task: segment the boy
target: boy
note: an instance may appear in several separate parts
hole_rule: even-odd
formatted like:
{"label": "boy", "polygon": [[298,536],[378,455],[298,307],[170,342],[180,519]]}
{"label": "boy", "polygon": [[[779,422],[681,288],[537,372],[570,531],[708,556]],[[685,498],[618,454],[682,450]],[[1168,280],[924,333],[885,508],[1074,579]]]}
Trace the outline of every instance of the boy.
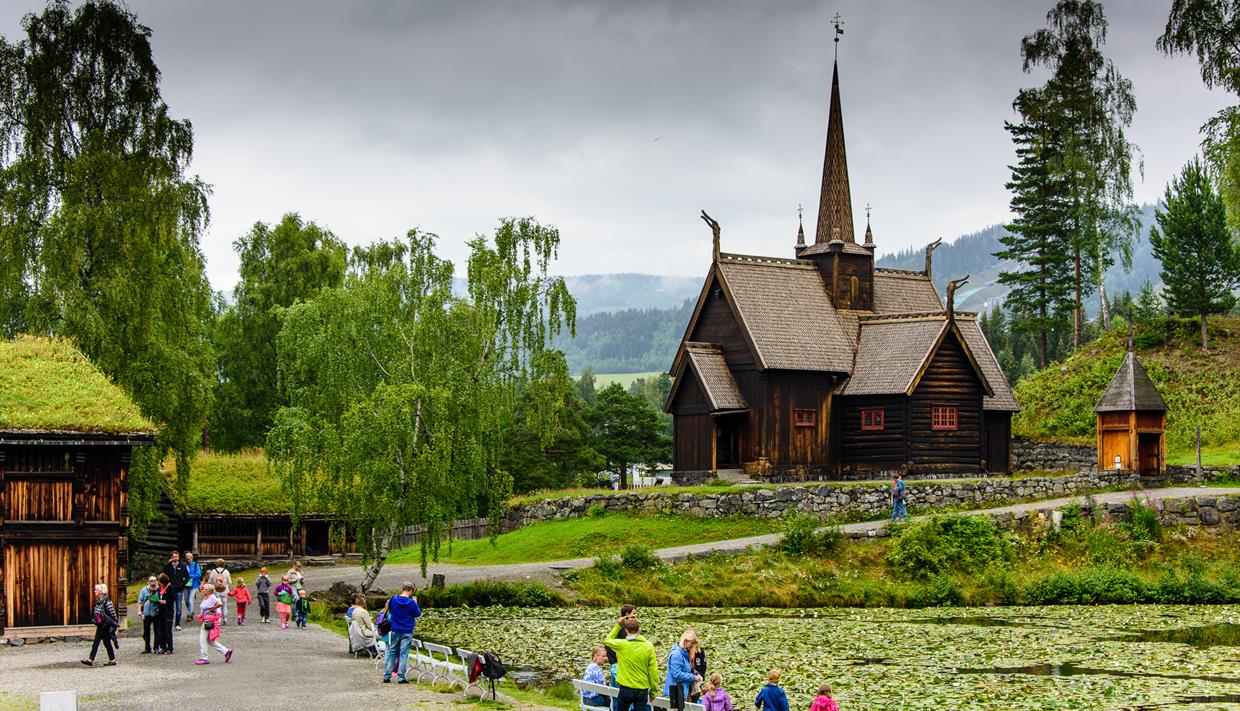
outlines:
{"label": "boy", "polygon": [[754,702],[755,709],[759,711],[789,711],[788,701],[785,692],[778,684],[780,677],[780,669],[770,669],[767,674],[767,683],[759,693]]}
{"label": "boy", "polygon": [[138,606],[143,618],[143,637],[145,648],[141,654],[152,654],[152,634],[157,621],[158,579],[154,576],[150,576],[146,587],[140,590],[138,598]]}
{"label": "boy", "polygon": [[303,629],[307,629],[307,618],[310,611],[310,600],[306,591],[304,589],[299,591],[299,596],[295,603],[296,627]]}
{"label": "boy", "polygon": [[255,587],[258,599],[260,615],[262,623],[269,623],[270,607],[270,591],[272,587],[272,583],[268,573],[268,568],[263,566],[256,580]]}

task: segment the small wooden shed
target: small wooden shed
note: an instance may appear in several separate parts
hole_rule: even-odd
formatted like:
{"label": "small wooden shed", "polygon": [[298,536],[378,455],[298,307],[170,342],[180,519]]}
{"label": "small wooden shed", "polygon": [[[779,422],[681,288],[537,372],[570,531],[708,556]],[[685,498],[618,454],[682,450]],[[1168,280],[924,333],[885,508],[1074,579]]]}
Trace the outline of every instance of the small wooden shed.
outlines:
{"label": "small wooden shed", "polygon": [[1095,407],[1097,419],[1097,448],[1099,469],[1122,469],[1136,472],[1142,476],[1155,476],[1165,473],[1166,459],[1165,435],[1167,406],[1136,354],[1130,348],[1117,372]]}
{"label": "small wooden shed", "polygon": [[[66,341],[21,337],[0,343],[0,636],[29,638],[92,634],[93,585],[105,582],[114,601],[125,601],[128,514],[127,481],[133,447],[153,443],[155,430],[124,393]],[[125,605],[116,605],[124,626]]]}

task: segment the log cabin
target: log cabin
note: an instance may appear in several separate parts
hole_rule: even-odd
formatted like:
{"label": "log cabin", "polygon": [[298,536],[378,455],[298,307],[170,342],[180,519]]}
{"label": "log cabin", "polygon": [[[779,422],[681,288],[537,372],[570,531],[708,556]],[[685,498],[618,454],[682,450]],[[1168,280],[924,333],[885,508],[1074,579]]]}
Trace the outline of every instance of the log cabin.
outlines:
{"label": "log cabin", "polygon": [[867,218],[863,244],[855,239],[837,65],[833,70],[826,142],[815,242],[807,245],[803,226],[799,224],[792,258],[721,253],[719,224],[703,213],[714,234],[712,263],[670,369],[674,384],[663,408],[674,416],[674,479],[684,484],[716,477],[787,479],[862,477],[897,471],[910,474],[1011,472],[1011,416],[1020,409],[974,314],[954,310],[954,284],[943,302],[932,281],[930,245],[923,271],[876,268],[874,234]]}
{"label": "log cabin", "polygon": [[21,337],[0,343],[0,637],[23,638],[92,634],[93,585],[105,582],[124,626],[125,616],[128,509],[127,502],[128,475],[134,447],[152,444],[156,431],[124,393],[66,341]]}

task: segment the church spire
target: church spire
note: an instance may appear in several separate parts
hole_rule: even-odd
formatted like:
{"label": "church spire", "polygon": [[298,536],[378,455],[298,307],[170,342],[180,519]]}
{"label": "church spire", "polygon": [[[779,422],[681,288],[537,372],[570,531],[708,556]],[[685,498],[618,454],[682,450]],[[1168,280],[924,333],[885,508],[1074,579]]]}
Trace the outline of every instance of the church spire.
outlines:
{"label": "church spire", "polygon": [[803,225],[803,211],[802,206],[798,203],[798,228],[796,242],[796,246],[798,250],[802,249],[806,246]]}
{"label": "church spire", "polygon": [[847,166],[837,63],[833,67],[827,135],[819,209],[815,243],[819,244],[838,239],[851,243],[855,242],[850,190]]}

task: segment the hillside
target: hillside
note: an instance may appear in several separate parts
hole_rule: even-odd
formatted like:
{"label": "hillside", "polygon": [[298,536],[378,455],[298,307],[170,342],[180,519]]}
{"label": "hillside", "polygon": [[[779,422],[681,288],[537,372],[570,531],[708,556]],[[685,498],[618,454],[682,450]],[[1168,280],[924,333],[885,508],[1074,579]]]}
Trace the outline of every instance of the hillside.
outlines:
{"label": "hillside", "polygon": [[[1167,441],[1170,458],[1183,458],[1192,451],[1196,426],[1201,425],[1203,446],[1219,453],[1232,452],[1231,460],[1240,460],[1240,318],[1211,319],[1211,353],[1199,351],[1199,321],[1167,318],[1156,320],[1137,329],[1136,352],[1169,406]],[[1095,437],[1095,417],[1092,408],[1120,364],[1126,349],[1126,335],[1117,328],[1065,360],[1018,382],[1013,390],[1023,410],[1013,420],[1014,435],[1035,439],[1094,443]]]}
{"label": "hillside", "polygon": [[558,340],[555,345],[564,351],[571,373],[580,374],[587,365],[596,373],[629,373],[662,372],[668,369],[692,312],[695,301],[690,298],[683,300],[676,308],[662,309],[630,309],[592,314],[578,319],[575,338]]}

